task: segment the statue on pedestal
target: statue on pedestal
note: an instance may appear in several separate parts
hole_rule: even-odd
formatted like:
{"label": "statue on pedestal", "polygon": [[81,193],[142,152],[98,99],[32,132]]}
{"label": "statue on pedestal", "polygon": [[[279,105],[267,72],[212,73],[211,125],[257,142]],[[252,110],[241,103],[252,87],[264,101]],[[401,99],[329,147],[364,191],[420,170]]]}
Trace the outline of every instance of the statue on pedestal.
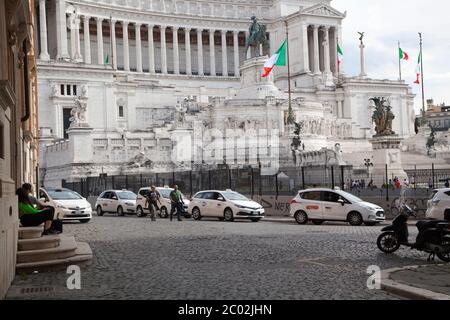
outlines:
{"label": "statue on pedestal", "polygon": [[75,102],[75,106],[71,111],[71,118],[69,119],[70,123],[70,128],[79,127],[87,127],[88,125],[87,121],[86,120],[87,102],[84,100],[80,99],[76,99]]}
{"label": "statue on pedestal", "polygon": [[374,102],[375,106],[375,110],[373,114],[372,119],[376,126],[375,129],[376,133],[375,137],[378,137],[395,135],[395,133],[392,129],[393,123],[395,116],[392,111],[391,107],[387,105],[386,106],[387,102],[385,98],[373,98],[369,100]]}
{"label": "statue on pedestal", "polygon": [[261,56],[262,54],[260,47],[261,45],[265,46],[269,45],[268,44],[266,33],[266,26],[260,24],[255,16],[251,16],[252,23],[249,29],[249,34],[247,39],[246,40],[246,53],[250,47],[254,47],[255,49],[255,57]]}

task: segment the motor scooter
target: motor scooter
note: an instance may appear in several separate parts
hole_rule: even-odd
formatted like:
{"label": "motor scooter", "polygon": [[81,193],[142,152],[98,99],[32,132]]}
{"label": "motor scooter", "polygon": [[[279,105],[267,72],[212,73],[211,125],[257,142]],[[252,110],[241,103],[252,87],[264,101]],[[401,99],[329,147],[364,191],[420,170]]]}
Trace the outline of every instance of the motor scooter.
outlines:
{"label": "motor scooter", "polygon": [[429,253],[428,261],[434,261],[436,254],[439,259],[445,262],[450,262],[450,215],[445,216],[445,221],[432,220],[428,221],[418,221],[416,225],[419,232],[415,243],[409,243],[409,235],[407,222],[411,216],[415,216],[414,210],[405,204],[400,204],[400,214],[393,220],[393,224],[382,229],[382,234],[378,237],[377,244],[378,248],[383,252],[389,254],[396,252],[402,245],[423,252]]}

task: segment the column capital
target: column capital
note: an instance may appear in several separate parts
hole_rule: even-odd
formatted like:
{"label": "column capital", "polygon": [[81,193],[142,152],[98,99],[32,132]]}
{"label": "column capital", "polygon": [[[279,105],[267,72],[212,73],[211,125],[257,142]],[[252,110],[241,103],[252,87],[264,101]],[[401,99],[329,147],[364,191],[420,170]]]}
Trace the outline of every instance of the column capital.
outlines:
{"label": "column capital", "polygon": [[108,21],[110,21],[110,24],[114,25],[118,22],[117,21],[116,19],[112,19]]}
{"label": "column capital", "polygon": [[190,33],[192,29],[193,28],[185,27],[184,29],[185,33]]}
{"label": "column capital", "polygon": [[203,33],[203,29],[201,28],[197,28],[196,31],[198,33]]}
{"label": "column capital", "polygon": [[228,32],[228,30],[221,30],[221,34],[224,35],[226,35]]}
{"label": "column capital", "polygon": [[165,25],[159,25],[159,28],[162,30],[166,30],[167,28],[167,26]]}
{"label": "column capital", "polygon": [[87,15],[81,15],[81,17],[85,20],[90,20],[91,18],[91,16]]}
{"label": "column capital", "polygon": [[130,22],[125,20],[123,20],[119,22],[124,26],[128,26]]}
{"label": "column capital", "polygon": [[320,25],[313,24],[313,25],[310,26],[315,30],[318,30],[320,27]]}
{"label": "column capital", "polygon": [[140,28],[142,25],[142,23],[137,22],[133,23],[135,24],[135,28]]}
{"label": "column capital", "polygon": [[209,28],[208,31],[210,34],[214,34],[216,30],[213,28]]}
{"label": "column capital", "polygon": [[155,25],[153,24],[146,24],[147,28],[150,29],[154,29]]}
{"label": "column capital", "polygon": [[104,19],[105,18],[99,17],[95,17],[95,20],[98,22],[102,22]]}
{"label": "column capital", "polygon": [[174,33],[176,31],[177,33],[180,28],[179,26],[171,26],[171,28],[173,31]]}
{"label": "column capital", "polygon": [[233,30],[233,34],[236,35],[240,35],[238,34],[242,31],[237,30]]}

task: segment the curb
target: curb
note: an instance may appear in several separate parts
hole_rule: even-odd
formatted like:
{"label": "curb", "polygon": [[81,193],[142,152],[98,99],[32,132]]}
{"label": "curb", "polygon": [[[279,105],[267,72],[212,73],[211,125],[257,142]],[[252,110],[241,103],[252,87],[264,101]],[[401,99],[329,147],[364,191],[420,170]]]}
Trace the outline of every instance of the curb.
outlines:
{"label": "curb", "polygon": [[[422,268],[430,266],[431,265],[424,265],[420,266],[412,266],[401,268],[395,268],[381,271],[381,286],[382,290],[389,292],[408,299],[415,300],[450,300],[450,296],[445,294],[437,293],[432,291],[411,286],[404,284],[399,283],[392,280],[390,276],[394,273],[400,271]],[[442,263],[436,266],[444,266]]]}

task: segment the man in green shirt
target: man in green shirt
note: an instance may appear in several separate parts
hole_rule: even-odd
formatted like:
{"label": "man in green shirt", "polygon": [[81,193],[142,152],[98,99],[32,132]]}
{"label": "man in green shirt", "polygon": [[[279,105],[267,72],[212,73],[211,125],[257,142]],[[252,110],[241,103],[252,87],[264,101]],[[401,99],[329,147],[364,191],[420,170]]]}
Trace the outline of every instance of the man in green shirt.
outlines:
{"label": "man in green shirt", "polygon": [[169,195],[172,206],[172,208],[170,214],[170,221],[174,220],[173,219],[173,214],[175,210],[176,212],[178,221],[182,221],[180,216],[184,211],[183,204],[184,204],[182,196],[182,194],[179,190],[177,185],[174,185],[173,189],[175,189]]}

